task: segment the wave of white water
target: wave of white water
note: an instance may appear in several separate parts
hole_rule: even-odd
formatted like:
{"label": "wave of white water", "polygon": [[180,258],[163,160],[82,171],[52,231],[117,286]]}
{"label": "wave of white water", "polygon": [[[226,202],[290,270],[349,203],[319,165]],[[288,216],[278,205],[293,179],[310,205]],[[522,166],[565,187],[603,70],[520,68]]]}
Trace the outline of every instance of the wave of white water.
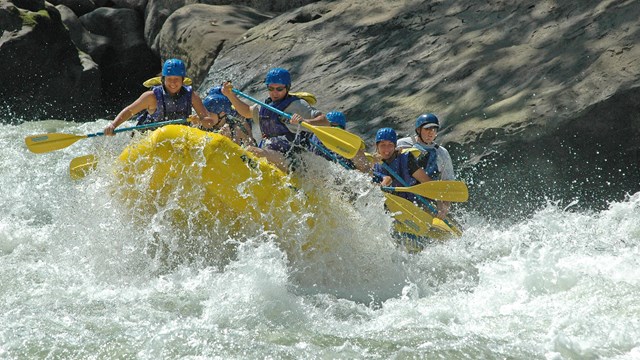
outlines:
{"label": "wave of white water", "polygon": [[[160,215],[149,219],[148,227],[135,225],[110,194],[115,187],[106,164],[84,180],[76,183],[67,176],[71,158],[93,152],[114,157],[130,138],[84,139],[65,149],[43,155],[27,152],[23,137],[40,132],[88,133],[102,130],[105,121],[84,124],[49,122],[0,127],[0,188],[0,358],[401,358],[640,359],[640,193],[601,212],[576,212],[549,204],[525,221],[492,223],[479,214],[459,214],[467,230],[462,238],[435,244],[420,254],[410,255],[396,249],[386,232],[392,221],[381,211],[382,199],[364,178],[311,159],[308,179],[310,186],[324,187],[337,198],[350,189],[358,209],[337,206],[335,212],[318,215],[327,226],[291,231],[289,242],[324,233],[332,249],[307,255],[291,252],[275,234],[252,231],[242,238],[233,237],[221,226],[212,226],[208,232],[173,230]],[[168,247],[168,257],[153,256],[152,247],[158,241]]]}

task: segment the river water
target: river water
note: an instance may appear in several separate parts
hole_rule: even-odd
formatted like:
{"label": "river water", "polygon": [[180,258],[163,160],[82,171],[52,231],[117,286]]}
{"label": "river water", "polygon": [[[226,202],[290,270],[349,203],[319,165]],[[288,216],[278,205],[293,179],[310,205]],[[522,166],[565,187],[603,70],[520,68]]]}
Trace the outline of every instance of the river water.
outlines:
{"label": "river water", "polygon": [[[98,152],[102,159],[114,158],[130,139],[124,133],[112,138],[83,139],[64,149],[46,154],[33,154],[25,147],[24,138],[35,133],[58,132],[82,134],[100,131],[106,120],[80,124],[52,121],[0,126],[0,187],[0,359],[63,358],[110,358],[331,359],[411,359],[415,358],[446,359],[639,359],[640,351],[640,193],[599,212],[580,211],[549,204],[523,220],[492,219],[459,210],[457,217],[467,229],[461,238],[434,244],[420,254],[409,254],[395,247],[387,232],[392,221],[382,210],[382,196],[361,176],[318,161],[309,170],[330,178],[323,182],[327,193],[348,191],[359,209],[336,208],[335,212],[317,216],[321,225],[306,233],[302,222],[286,234],[260,232],[248,225],[246,235],[233,237],[219,224],[206,231],[175,229],[160,216],[151,217],[145,227],[134,222],[112,194],[119,188],[110,174],[108,161],[83,180],[73,182],[68,175],[69,161],[78,156]],[[326,248],[306,254],[290,250],[310,237],[326,239]],[[155,241],[164,243],[164,257],[149,251]]]}

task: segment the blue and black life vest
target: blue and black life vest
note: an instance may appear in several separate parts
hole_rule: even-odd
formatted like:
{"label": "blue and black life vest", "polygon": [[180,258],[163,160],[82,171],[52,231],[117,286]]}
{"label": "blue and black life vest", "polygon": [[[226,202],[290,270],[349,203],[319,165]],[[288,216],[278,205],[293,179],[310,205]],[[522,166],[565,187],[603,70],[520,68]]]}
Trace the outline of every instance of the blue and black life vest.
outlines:
{"label": "blue and black life vest", "polygon": [[421,153],[420,155],[415,157],[418,159],[418,163],[422,165],[422,167],[429,177],[433,180],[440,180],[440,172],[438,168],[437,160],[438,156],[437,153],[437,149],[439,145],[434,143],[434,146],[426,146],[419,143],[414,144],[414,148],[418,149]]}
{"label": "blue and black life vest", "polygon": [[[259,125],[264,138],[270,138],[285,135],[289,141],[293,141],[296,135],[290,131],[286,125],[281,119],[280,115],[264,107],[260,107],[259,114]],[[298,96],[287,95],[285,98],[279,101],[275,102],[268,98],[264,102],[279,110],[283,111],[293,102],[300,99]]]}
{"label": "blue and black life vest", "polygon": [[152,88],[157,104],[156,110],[152,115],[145,111],[138,118],[138,125],[157,122],[187,118],[191,115],[192,103],[192,87],[183,85],[179,92],[174,96],[172,96],[165,91],[163,85],[157,85]]}
{"label": "blue and black life vest", "polygon": [[[419,182],[408,172],[410,171],[408,163],[409,156],[413,155],[408,152],[405,153],[397,153],[395,158],[390,162],[385,161],[385,164],[391,168],[396,175],[400,176],[404,182],[399,181],[394,174],[392,174],[381,164],[377,162],[374,166],[374,174],[382,174],[391,176],[392,182],[390,186],[395,187],[413,186]],[[410,201],[416,201],[417,199],[414,194],[407,192],[400,192],[396,194]]]}

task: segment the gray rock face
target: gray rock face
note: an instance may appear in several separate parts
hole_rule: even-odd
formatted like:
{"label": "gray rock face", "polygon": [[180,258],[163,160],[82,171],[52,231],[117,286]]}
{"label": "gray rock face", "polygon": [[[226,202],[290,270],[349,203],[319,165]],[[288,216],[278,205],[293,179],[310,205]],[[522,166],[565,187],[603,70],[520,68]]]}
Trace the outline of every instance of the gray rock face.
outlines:
{"label": "gray rock face", "polygon": [[151,49],[158,53],[157,44],[157,36],[167,18],[175,11],[185,5],[184,0],[149,0],[145,9],[144,38]]}
{"label": "gray rock face", "polygon": [[[164,23],[172,13],[186,5],[196,4],[219,5],[231,5],[248,6],[258,11],[269,12],[286,12],[301,6],[318,1],[319,0],[220,0],[148,0],[147,6],[145,10],[145,38],[150,47],[158,53],[158,35],[162,28]],[[237,14],[241,17],[247,15]]]}
{"label": "gray rock face", "polygon": [[59,5],[55,7],[60,11],[62,21],[69,30],[69,33],[74,44],[82,51],[88,54],[93,59],[102,59],[105,53],[109,50],[111,41],[107,37],[91,33],[87,30],[85,28],[73,11],[64,5]]}
{"label": "gray rock face", "polygon": [[162,59],[175,58],[184,59],[187,66],[188,73],[197,85],[203,80],[209,68],[225,45],[238,37],[254,26],[270,18],[271,17],[250,8],[241,6],[215,6],[199,4],[184,6],[176,11],[166,20],[158,38],[158,49]]}
{"label": "gray rock face", "polygon": [[97,7],[93,0],[47,0],[52,4],[58,6],[64,6],[72,11],[76,16],[80,16],[92,11]]}
{"label": "gray rock face", "polygon": [[110,0],[110,1],[112,5],[111,6],[115,8],[127,8],[135,10],[140,13],[142,14],[143,13],[145,9],[147,4],[147,0]]}
{"label": "gray rock face", "polygon": [[44,8],[44,0],[12,0],[13,4],[19,8],[31,11],[38,11]]}
{"label": "gray rock face", "polygon": [[439,140],[446,145],[454,157],[460,176],[471,184],[472,200],[467,206],[484,212],[491,209],[500,214],[525,213],[544,205],[545,199],[581,199],[579,206],[602,206],[607,199],[621,199],[625,192],[640,191],[639,154],[640,124],[632,109],[637,109],[640,71],[637,16],[640,11],[640,2],[594,1],[561,4],[528,0],[514,3],[495,0],[486,2],[378,2],[347,0],[312,4],[279,16],[252,29],[224,51],[214,64],[201,87],[206,87],[219,78],[232,78],[241,89],[251,94],[265,95],[262,82],[268,67],[283,66],[293,73],[293,90],[311,91],[319,98],[318,106],[326,111],[335,109],[345,111],[350,122],[349,129],[363,136],[372,150],[374,133],[381,126],[392,126],[404,134],[410,134],[416,117],[423,112],[434,112],[444,121]]}

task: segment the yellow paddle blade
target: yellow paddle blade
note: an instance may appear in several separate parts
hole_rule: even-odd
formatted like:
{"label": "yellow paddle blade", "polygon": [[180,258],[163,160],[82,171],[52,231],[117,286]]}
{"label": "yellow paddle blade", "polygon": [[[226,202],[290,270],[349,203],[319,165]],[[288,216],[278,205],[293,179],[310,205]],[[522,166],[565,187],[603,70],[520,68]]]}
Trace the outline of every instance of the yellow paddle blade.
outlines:
{"label": "yellow paddle blade", "polygon": [[84,178],[87,174],[95,169],[97,165],[97,160],[94,155],[90,154],[72,159],[69,166],[70,176],[72,179],[77,180]]}
{"label": "yellow paddle blade", "polygon": [[312,94],[307,92],[291,92],[290,95],[296,96],[303,99],[308,103],[311,105],[315,105],[317,102],[316,96]]}
{"label": "yellow paddle blade", "polygon": [[430,199],[455,202],[466,202],[469,196],[467,187],[465,183],[461,181],[443,181],[431,181],[408,187],[402,187],[388,188],[392,191],[403,192],[409,192],[423,196]]}
{"label": "yellow paddle blade", "polygon": [[461,236],[461,233],[455,230],[448,225],[442,220],[436,217],[434,217],[432,223],[433,226],[441,230],[446,231],[448,231],[447,230],[456,235]]}
{"label": "yellow paddle blade", "polygon": [[85,135],[77,135],[57,133],[51,133],[49,134],[41,134],[29,136],[25,138],[25,142],[29,150],[35,153],[44,153],[64,148],[69,146],[79,140],[88,137]]}
{"label": "yellow paddle blade", "polygon": [[[311,125],[306,122],[302,122],[301,125],[308,130],[314,133],[327,148],[348,159],[354,158],[363,145],[363,141],[356,135],[337,127],[323,126],[315,126]],[[254,98],[236,89],[231,89],[234,93],[252,101],[272,111],[281,116],[291,119],[292,115]]]}
{"label": "yellow paddle blade", "polygon": [[[162,80],[160,76],[152,78],[151,78],[142,83],[144,87],[150,88],[157,85],[161,85],[162,84]],[[183,81],[183,84],[188,86],[192,85],[192,79],[185,77]]]}
{"label": "yellow paddle blade", "polygon": [[397,199],[406,200],[388,193],[384,193],[386,199],[385,203],[390,212],[394,214],[394,218],[412,230],[416,234],[424,234],[428,232],[430,227],[428,221],[428,216],[419,216],[419,213],[413,211],[406,206],[406,204]]}
{"label": "yellow paddle blade", "polygon": [[365,151],[365,156],[370,163],[375,163],[375,159],[373,154],[366,152]]}
{"label": "yellow paddle blade", "polygon": [[363,144],[362,138],[338,127],[322,126],[314,126],[302,121],[302,126],[314,133],[318,138],[327,148],[348,159],[354,158]]}
{"label": "yellow paddle blade", "polygon": [[426,234],[434,227],[442,231],[453,234],[457,234],[454,230],[441,220],[424,211],[416,205],[410,201],[395,195],[385,192],[384,195],[386,199],[385,203],[390,211],[394,213],[400,213],[393,216],[404,225],[416,230],[416,234]]}

